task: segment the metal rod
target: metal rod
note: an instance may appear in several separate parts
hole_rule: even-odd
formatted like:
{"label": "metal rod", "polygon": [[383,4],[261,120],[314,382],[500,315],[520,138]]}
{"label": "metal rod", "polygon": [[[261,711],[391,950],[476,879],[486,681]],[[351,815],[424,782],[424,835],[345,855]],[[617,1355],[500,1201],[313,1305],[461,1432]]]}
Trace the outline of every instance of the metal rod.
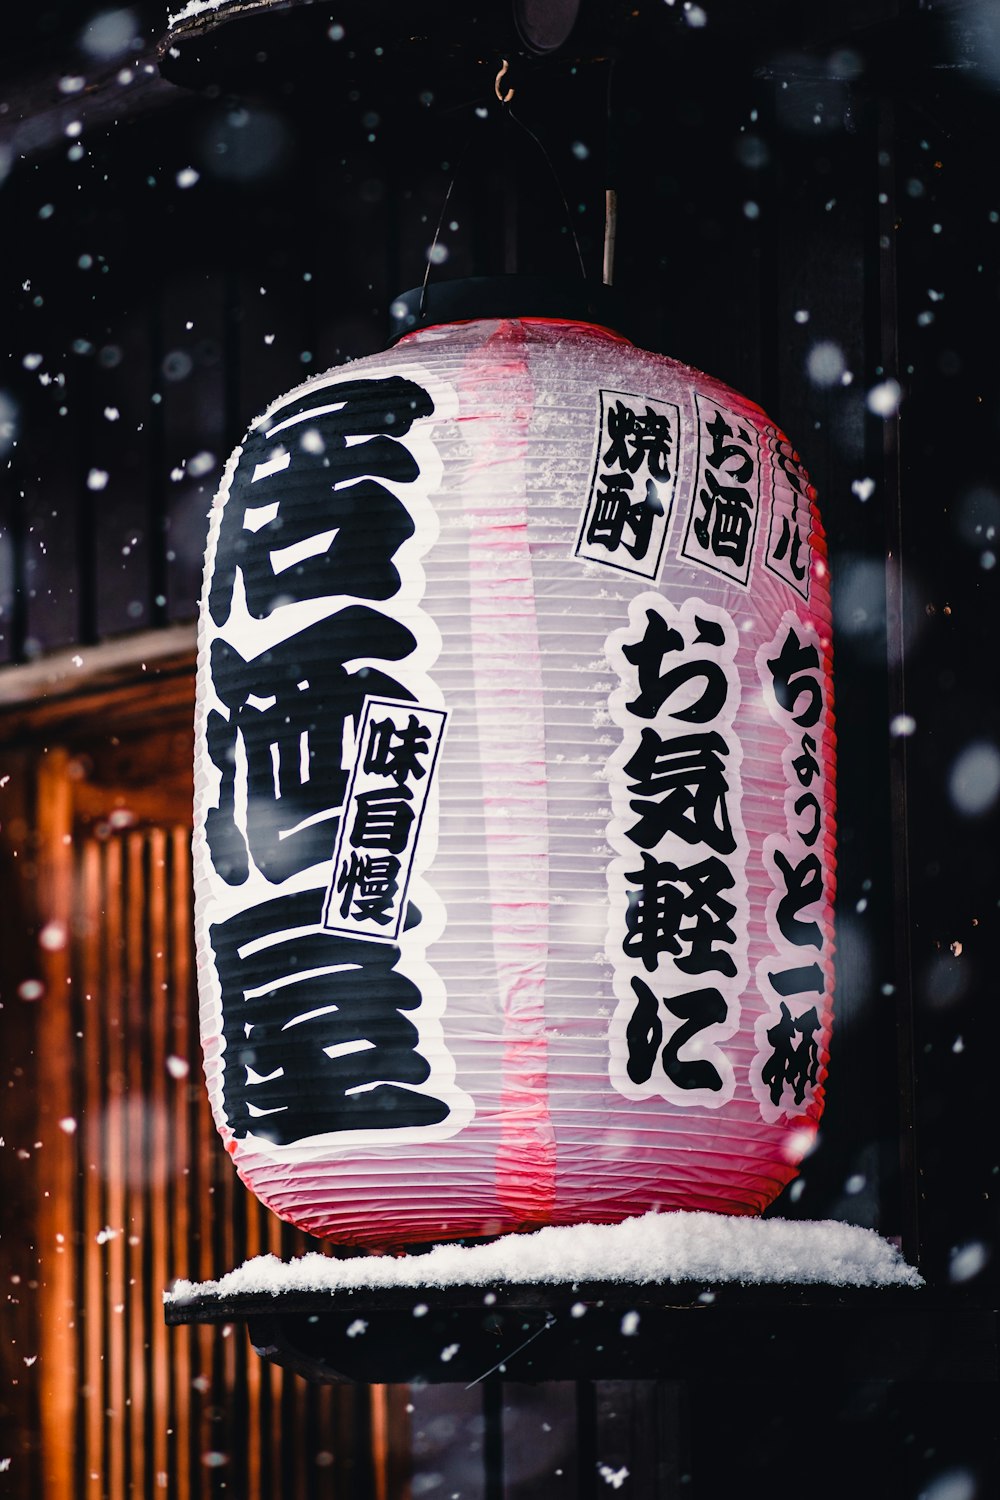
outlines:
{"label": "metal rod", "polygon": [[617,226],[617,193],[615,189],[608,188],[605,195],[606,203],[603,266],[603,283],[608,286],[613,285],[614,263]]}
{"label": "metal rod", "polygon": [[576,1447],[578,1470],[577,1500],[598,1500],[598,1404],[596,1383],[591,1380],[579,1380],[575,1382],[576,1412]]}
{"label": "metal rod", "polygon": [[503,1425],[503,1382],[499,1376],[494,1376],[483,1382],[484,1456],[485,1479],[484,1500],[504,1500]]}

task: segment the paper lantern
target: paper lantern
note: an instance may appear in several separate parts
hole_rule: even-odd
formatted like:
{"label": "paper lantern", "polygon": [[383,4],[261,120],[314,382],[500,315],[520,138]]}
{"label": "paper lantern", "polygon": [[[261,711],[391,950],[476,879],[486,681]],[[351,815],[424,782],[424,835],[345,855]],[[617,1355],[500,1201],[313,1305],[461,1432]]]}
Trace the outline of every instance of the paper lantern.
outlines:
{"label": "paper lantern", "polygon": [[790,443],[759,408],[721,383],[590,323],[507,317],[420,328],[383,353],[315,377],[271,405],[230,460],[211,518],[199,645],[195,854],[202,1034],[213,1114],[243,1181],[280,1216],[343,1243],[381,1248],[575,1222],[611,1222],[655,1208],[759,1213],[793,1176],[821,1117],[831,1023],[835,822],[830,616],[825,547],[812,489]]}

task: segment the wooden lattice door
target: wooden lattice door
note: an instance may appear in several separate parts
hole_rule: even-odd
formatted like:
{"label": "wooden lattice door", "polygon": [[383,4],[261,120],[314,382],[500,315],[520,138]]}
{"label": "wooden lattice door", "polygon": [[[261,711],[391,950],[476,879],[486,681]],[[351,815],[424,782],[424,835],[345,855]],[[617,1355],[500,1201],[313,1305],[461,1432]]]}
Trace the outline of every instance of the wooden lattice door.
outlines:
{"label": "wooden lattice door", "polygon": [[211,1121],[202,1075],[193,978],[190,851],[191,779],[191,679],[188,671],[158,686],[103,695],[59,728],[35,758],[38,950],[45,995],[37,1035],[39,1166],[38,1216],[41,1473],[46,1500],[166,1495],[186,1500],[224,1493],[260,1500],[275,1494],[392,1500],[406,1493],[407,1422],[403,1392],[314,1386],[255,1357],[241,1328],[166,1328],[161,1294],[175,1276],[213,1277],[257,1253],[291,1254],[315,1247],[260,1207],[237,1179]]}

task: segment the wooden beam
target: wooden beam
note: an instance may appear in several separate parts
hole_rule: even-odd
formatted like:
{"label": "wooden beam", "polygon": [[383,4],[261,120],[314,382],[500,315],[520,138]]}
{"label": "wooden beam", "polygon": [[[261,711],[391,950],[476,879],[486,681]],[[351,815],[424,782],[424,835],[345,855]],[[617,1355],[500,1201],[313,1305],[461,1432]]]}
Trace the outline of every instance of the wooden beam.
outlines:
{"label": "wooden beam", "polygon": [[57,734],[79,737],[114,719],[114,733],[130,724],[146,722],[148,726],[153,715],[158,729],[168,722],[191,723],[193,710],[196,626],[192,623],[132,635],[88,647],[70,648],[34,662],[0,670],[0,745]]}

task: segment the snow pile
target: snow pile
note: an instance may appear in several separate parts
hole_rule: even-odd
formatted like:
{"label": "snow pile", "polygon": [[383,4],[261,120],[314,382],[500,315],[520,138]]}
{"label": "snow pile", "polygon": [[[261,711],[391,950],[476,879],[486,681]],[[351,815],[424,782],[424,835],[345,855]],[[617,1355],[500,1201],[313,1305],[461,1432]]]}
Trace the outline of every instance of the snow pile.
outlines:
{"label": "snow pile", "polygon": [[920,1287],[924,1281],[891,1244],[871,1230],[833,1221],[797,1221],[724,1216],[701,1212],[651,1213],[613,1225],[551,1227],[474,1246],[441,1244],[426,1252],[399,1256],[363,1256],[342,1261],[314,1252],[287,1263],[271,1255],[254,1258],[216,1281],[197,1283],[179,1279],[164,1297],[168,1303],[197,1298],[292,1292],[325,1292],[396,1287],[421,1288],[536,1283],[614,1282],[640,1284],[682,1281]]}
{"label": "snow pile", "polygon": [[220,9],[233,3],[233,0],[190,0],[183,8],[175,13],[168,13],[168,26],[172,28],[183,21],[192,19],[205,12]]}

